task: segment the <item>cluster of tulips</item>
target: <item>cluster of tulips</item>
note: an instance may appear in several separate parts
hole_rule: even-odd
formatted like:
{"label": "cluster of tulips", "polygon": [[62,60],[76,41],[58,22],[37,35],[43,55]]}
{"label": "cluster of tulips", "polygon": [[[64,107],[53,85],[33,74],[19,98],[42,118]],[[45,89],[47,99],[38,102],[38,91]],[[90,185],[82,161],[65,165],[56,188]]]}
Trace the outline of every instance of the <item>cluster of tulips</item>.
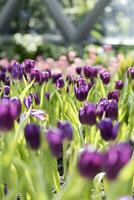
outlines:
{"label": "cluster of tulips", "polygon": [[[27,59],[21,63],[15,62],[0,68],[0,93],[1,97],[0,104],[0,153],[1,167],[0,180],[5,180],[4,185],[4,191],[3,195],[8,199],[14,199],[15,192],[20,192],[21,194],[17,195],[16,199],[30,199],[32,200],[37,199],[42,200],[55,198],[65,200],[71,200],[75,198],[87,200],[92,199],[104,199],[114,200],[114,194],[110,194],[110,190],[104,185],[104,191],[98,191],[93,183],[99,176],[97,184],[104,182],[114,188],[111,193],[114,193],[115,188],[114,184],[119,179],[120,187],[122,187],[120,179],[121,175],[125,169],[131,171],[125,183],[131,185],[125,194],[121,192],[115,197],[119,198],[123,195],[128,195],[131,197],[124,197],[120,199],[132,200],[132,188],[134,171],[131,166],[133,163],[133,123],[134,109],[131,107],[133,103],[133,89],[134,67],[128,67],[121,75],[121,72],[113,75],[105,68],[94,66],[80,66],[76,67],[75,74],[66,75],[59,73],[54,73],[49,69],[39,70],[34,60]],[[20,171],[19,166],[29,174],[25,177],[22,185],[19,172],[16,172],[17,179],[16,183],[20,183],[17,191],[17,184],[14,191],[11,179],[5,175],[5,167],[11,174],[14,166],[15,171]],[[61,177],[64,181],[64,186],[60,185]],[[58,168],[61,163],[62,171]]]}

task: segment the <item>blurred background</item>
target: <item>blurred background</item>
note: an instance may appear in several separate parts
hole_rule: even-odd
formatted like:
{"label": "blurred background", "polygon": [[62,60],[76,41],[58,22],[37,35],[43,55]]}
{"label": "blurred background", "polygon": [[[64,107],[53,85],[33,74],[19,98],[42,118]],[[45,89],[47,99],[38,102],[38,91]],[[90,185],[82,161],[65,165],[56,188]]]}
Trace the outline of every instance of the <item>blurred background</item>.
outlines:
{"label": "blurred background", "polygon": [[[133,41],[134,28],[133,24],[134,18],[134,5],[133,0],[95,0],[0,0],[0,58],[6,57],[10,59],[15,58],[21,61],[25,58],[36,58],[39,54],[46,58],[49,57],[57,58],[61,54],[66,54],[67,51],[76,50],[79,55],[83,54],[83,50],[90,44],[96,45],[105,44],[112,44],[116,50],[122,48],[125,52],[125,48],[133,48],[134,40]],[[60,8],[61,13],[57,12]]]}

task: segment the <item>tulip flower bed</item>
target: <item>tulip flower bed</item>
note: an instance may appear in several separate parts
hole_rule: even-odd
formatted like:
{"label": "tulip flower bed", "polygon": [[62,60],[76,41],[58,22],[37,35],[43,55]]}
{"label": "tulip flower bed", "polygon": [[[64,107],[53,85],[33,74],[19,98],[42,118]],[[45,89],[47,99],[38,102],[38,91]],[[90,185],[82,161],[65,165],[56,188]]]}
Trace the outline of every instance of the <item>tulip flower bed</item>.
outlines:
{"label": "tulip flower bed", "polygon": [[89,199],[98,200],[133,200],[134,165],[133,150],[134,144],[133,140],[134,122],[134,108],[133,104],[134,100],[134,67],[128,66],[123,68],[119,67],[114,72],[109,70],[101,65],[76,67],[76,72],[66,75],[65,69],[60,73],[52,72],[49,68],[41,71],[33,60],[27,59],[23,63],[11,62],[10,65],[1,67],[0,74],[0,97],[1,95],[0,105],[0,199],[6,199],[11,200],[15,199],[34,200],[48,200],[52,199],[59,200],[91,200]]}

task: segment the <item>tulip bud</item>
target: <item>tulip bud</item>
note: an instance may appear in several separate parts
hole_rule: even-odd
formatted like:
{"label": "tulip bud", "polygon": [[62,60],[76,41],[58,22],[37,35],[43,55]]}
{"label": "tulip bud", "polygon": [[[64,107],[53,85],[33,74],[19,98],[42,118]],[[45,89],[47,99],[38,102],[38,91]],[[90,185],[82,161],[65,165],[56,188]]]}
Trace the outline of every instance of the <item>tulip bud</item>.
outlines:
{"label": "tulip bud", "polygon": [[62,148],[63,136],[63,132],[59,129],[49,129],[47,132],[47,133],[46,137],[50,148],[52,153],[54,156],[59,158],[62,154]]}
{"label": "tulip bud", "polygon": [[96,77],[98,72],[96,67],[86,66],[84,68],[83,66],[83,71],[86,78],[92,78]]}
{"label": "tulip bud", "polygon": [[20,99],[17,97],[12,97],[10,101],[10,106],[11,114],[14,119],[18,119],[20,116],[22,108]]}
{"label": "tulip bud", "polygon": [[35,61],[30,59],[26,59],[23,63],[23,65],[25,73],[30,73],[32,69],[33,70],[35,66]]}
{"label": "tulip bud", "polygon": [[39,147],[41,142],[40,139],[40,129],[39,125],[31,123],[29,124],[27,124],[24,130],[26,142],[28,146],[32,148],[33,150],[37,150]]}
{"label": "tulip bud", "polygon": [[120,171],[128,162],[131,158],[133,150],[131,146],[131,145],[128,144],[130,143],[121,143],[111,146],[109,150],[107,151],[109,152],[104,153],[103,160],[103,166],[104,170],[106,173],[107,178],[110,180],[111,180],[115,179]]}
{"label": "tulip bud", "polygon": [[77,100],[82,101],[86,100],[87,98],[87,97],[89,90],[88,85],[81,85],[78,87],[74,87],[75,97],[76,95]]}
{"label": "tulip bud", "polygon": [[10,105],[9,100],[4,100],[0,102],[0,130],[3,131],[7,131],[11,129],[12,129],[12,128],[14,124],[14,120],[12,116],[11,109]]}
{"label": "tulip bud", "polygon": [[96,124],[96,105],[91,103],[88,104],[84,106],[84,107],[79,110],[79,119],[82,124],[88,125],[92,125]]}
{"label": "tulip bud", "polygon": [[113,99],[117,101],[118,103],[120,95],[120,94],[119,90],[112,90],[114,91],[110,91],[108,94],[108,99]]}
{"label": "tulip bud", "polygon": [[115,88],[119,90],[121,90],[122,89],[124,84],[122,80],[120,80],[116,81],[116,83]]}
{"label": "tulip bud", "polygon": [[100,77],[103,83],[106,85],[110,82],[110,73],[107,71],[103,71],[105,70],[101,71],[100,72]]}
{"label": "tulip bud", "polygon": [[13,79],[20,79],[18,80],[22,79],[22,69],[21,65],[15,62],[12,66],[11,69],[11,75]]}
{"label": "tulip bud", "polygon": [[30,76],[31,81],[34,80],[36,81],[34,82],[41,83],[42,78],[42,74],[39,70],[36,69],[32,70],[31,69]]}
{"label": "tulip bud", "polygon": [[102,157],[100,153],[94,150],[94,151],[87,148],[86,148],[81,152],[80,153],[78,160],[78,168],[79,172],[83,177],[89,179],[93,179],[100,171],[101,173],[102,165]]}
{"label": "tulip bud", "polygon": [[100,121],[98,125],[99,128],[101,133],[102,138],[106,141],[113,140],[117,137],[118,130],[119,128],[119,124],[115,124],[115,125],[112,124],[112,120],[108,118],[104,118],[106,119]]}
{"label": "tulip bud", "polygon": [[56,84],[57,88],[63,88],[64,86],[64,81],[62,77],[60,77],[60,78],[56,80]]}
{"label": "tulip bud", "polygon": [[118,104],[116,100],[110,100],[107,106],[106,116],[109,118],[113,119],[111,120],[117,119],[118,115]]}

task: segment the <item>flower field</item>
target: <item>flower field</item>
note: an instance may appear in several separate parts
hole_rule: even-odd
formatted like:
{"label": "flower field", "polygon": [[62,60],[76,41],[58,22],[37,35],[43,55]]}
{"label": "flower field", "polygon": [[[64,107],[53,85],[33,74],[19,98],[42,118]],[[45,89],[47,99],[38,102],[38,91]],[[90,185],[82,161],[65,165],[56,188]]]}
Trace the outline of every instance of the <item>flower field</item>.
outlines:
{"label": "flower field", "polygon": [[132,200],[134,197],[134,159],[133,154],[134,142],[134,66],[133,68],[134,58],[132,54],[115,53],[110,45],[106,45],[98,48],[90,48],[86,56],[82,58],[78,57],[76,51],[71,51],[66,55],[61,55],[58,59],[37,57],[35,60],[25,59],[22,63],[15,60],[9,60],[5,58],[0,60],[0,162],[0,200],[69,200]]}

